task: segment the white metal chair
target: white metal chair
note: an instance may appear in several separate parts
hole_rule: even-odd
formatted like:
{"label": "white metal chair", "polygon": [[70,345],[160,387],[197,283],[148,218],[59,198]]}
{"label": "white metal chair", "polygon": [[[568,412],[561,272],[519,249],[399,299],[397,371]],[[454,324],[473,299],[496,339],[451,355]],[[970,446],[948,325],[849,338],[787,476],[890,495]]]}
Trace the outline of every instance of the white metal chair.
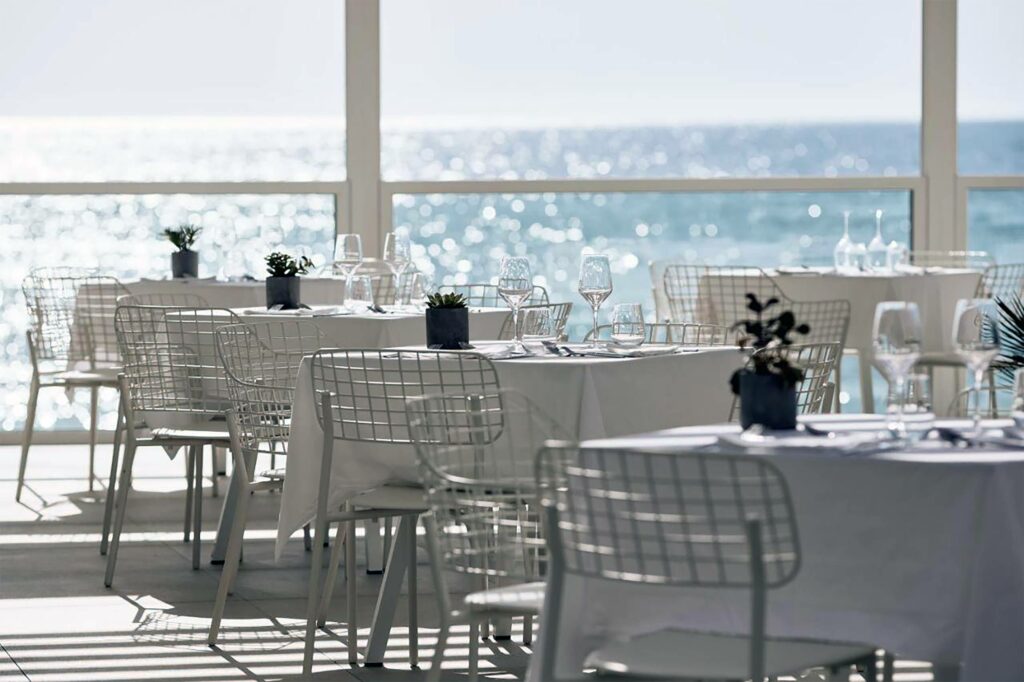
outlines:
{"label": "white metal chair", "polygon": [[[463,285],[448,285],[439,287],[439,293],[454,293],[461,294],[466,300],[468,306],[473,307],[496,308],[506,308],[507,304],[498,292],[497,284],[483,283],[471,283]],[[535,284],[531,295],[525,302],[529,305],[550,305],[550,300],[546,288]]]}
{"label": "white metal chair", "polygon": [[[202,497],[203,450],[205,446],[230,448],[230,438],[223,418],[229,406],[226,375],[217,355],[214,333],[218,327],[239,321],[230,310],[149,306],[118,306],[115,316],[115,327],[124,362],[124,372],[121,378],[121,396],[125,425],[125,451],[117,474],[117,461],[112,462],[110,490],[119,485],[113,506],[108,500],[103,532],[106,539],[110,515],[114,513],[113,529],[107,554],[106,587],[112,585],[131,482],[134,459],[138,447],[151,446],[188,449],[186,464],[187,491],[184,539],[193,543],[193,569],[199,568]],[[164,419],[170,426],[156,425]]]}
{"label": "white metal chair", "polygon": [[[831,380],[841,357],[840,348],[836,343],[812,343],[810,344],[795,344],[782,350],[782,354],[793,364],[803,369],[805,373],[805,379],[797,385],[797,412],[802,415],[813,414],[822,414],[832,412],[835,387]],[[740,405],[739,396],[734,396],[730,418],[733,422],[738,418]]]}
{"label": "white metal chair", "polygon": [[29,314],[27,341],[32,370],[15,499],[20,501],[24,485],[29,451],[32,443],[38,396],[41,389],[53,387],[65,389],[88,388],[90,392],[89,476],[88,485],[90,491],[94,490],[99,388],[117,389],[121,360],[119,356],[113,326],[113,319],[117,298],[128,291],[116,278],[103,276],[77,268],[58,267],[34,269],[23,281],[23,291]]}
{"label": "white metal chair", "polygon": [[[437,594],[441,603],[440,631],[428,680],[439,681],[451,625],[458,621],[470,624],[469,679],[476,680],[481,625],[489,620],[524,616],[523,637],[527,646],[532,640],[532,617],[539,614],[543,602],[542,561],[545,550],[535,499],[534,461],[538,450],[549,439],[566,439],[565,432],[526,397],[505,389],[495,394],[444,394],[411,399],[407,402],[408,418],[420,463],[421,478],[431,513],[423,516]],[[481,589],[468,595],[455,609],[441,567],[481,581]]]}
{"label": "white metal chair", "polygon": [[[980,402],[983,415],[990,418],[1007,418],[1012,416],[1015,395],[1013,386],[1007,385],[985,384],[980,387]],[[978,389],[974,387],[968,387],[959,391],[952,401],[948,409],[949,416],[956,418],[967,418],[973,416],[974,399]]]}
{"label": "white metal chair", "polygon": [[398,289],[392,269],[386,262],[375,258],[365,258],[355,271],[353,276],[366,276],[371,278],[372,291],[374,304],[380,306],[395,304],[398,300]]}
{"label": "white metal chair", "polygon": [[[239,569],[250,494],[261,490],[278,490],[283,487],[285,471],[276,467],[276,457],[287,455],[295,381],[302,359],[324,347],[324,337],[316,325],[305,320],[282,320],[252,324],[232,324],[216,329],[217,349],[225,370],[231,407],[228,417],[228,429],[231,436],[234,467],[233,480],[242,492],[236,499],[224,562],[208,635],[208,644],[216,644],[226,603]],[[262,454],[269,460],[270,469],[257,474],[257,461]]]}
{"label": "white metal chair", "polygon": [[[312,387],[318,401],[317,417],[325,436],[317,504],[305,642],[304,675],[311,672],[316,626],[324,624],[342,548],[341,535],[347,535],[344,543],[348,606],[348,661],[357,662],[355,559],[355,522],[362,519],[397,518],[396,536],[391,546],[382,595],[397,595],[388,581],[400,581],[407,572],[409,581],[410,663],[418,664],[418,642],[416,586],[416,519],[426,510],[422,487],[384,486],[346,501],[343,510],[331,502],[330,480],[335,441],[342,441],[413,446],[404,405],[407,398],[440,392],[494,394],[499,388],[496,370],[488,358],[470,353],[428,351],[383,351],[375,349],[320,350],[311,360]],[[377,638],[371,637],[364,658],[369,665],[381,663],[389,633],[374,627]],[[326,580],[320,585],[323,541],[332,523],[339,523]],[[383,601],[378,602],[378,613],[394,609],[396,603]]]}
{"label": "white metal chair", "polygon": [[[774,638],[766,632],[768,591],[788,585],[799,572],[802,553],[791,494],[782,472],[763,457],[701,452],[652,453],[614,448],[586,448],[552,444],[539,455],[537,472],[549,550],[545,623],[560,624],[563,585],[567,575],[630,584],[685,589],[750,590],[750,632],[738,635],[667,628],[614,642],[590,652],[585,666],[620,679],[760,680],[815,668],[831,669],[834,679],[848,679],[850,665],[867,665],[867,679],[875,680],[875,647],[862,644]],[[554,660],[559,647],[558,625],[543,629],[544,653],[539,679],[556,682]],[[572,679],[591,679],[580,674]]]}
{"label": "white metal chair", "polygon": [[[550,315],[554,322],[556,332],[558,339],[564,338],[566,325],[574,304],[566,302],[567,303],[558,303],[524,306],[521,311],[524,335],[529,335],[537,330],[539,323],[539,319],[535,311],[546,310],[550,311]],[[509,313],[503,322],[498,336],[498,340],[513,340],[515,336],[515,322],[513,313]]]}
{"label": "white metal chair", "polygon": [[187,292],[152,292],[148,293],[130,294],[122,296],[118,299],[118,305],[137,306],[153,306],[176,307],[205,308],[211,307],[206,299],[198,294]]}
{"label": "white metal chair", "polygon": [[[645,344],[675,344],[699,347],[730,346],[736,345],[736,333],[727,326],[710,324],[694,323],[645,323]],[[598,340],[611,340],[612,325],[607,324],[598,326]],[[594,330],[589,330],[585,336],[584,341],[588,342],[592,340]]]}

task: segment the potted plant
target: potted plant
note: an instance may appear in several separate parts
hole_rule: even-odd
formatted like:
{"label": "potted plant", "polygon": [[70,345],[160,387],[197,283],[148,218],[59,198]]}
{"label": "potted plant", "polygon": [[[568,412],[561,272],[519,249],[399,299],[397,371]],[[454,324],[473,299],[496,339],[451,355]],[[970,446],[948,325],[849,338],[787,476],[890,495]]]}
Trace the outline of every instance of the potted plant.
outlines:
{"label": "potted plant", "polygon": [[189,224],[182,224],[175,228],[169,228],[164,230],[163,234],[178,250],[171,255],[172,274],[173,278],[198,277],[199,254],[191,248],[202,230],[200,226]]}
{"label": "potted plant", "polygon": [[468,307],[465,299],[461,294],[451,293],[446,294],[434,293],[427,297],[426,324],[427,347],[451,350],[462,349],[469,346],[469,328]]}
{"label": "potted plant", "polygon": [[267,271],[270,276],[266,278],[266,304],[268,309],[278,305],[282,309],[296,309],[301,307],[300,298],[300,280],[298,275],[306,274],[313,265],[312,261],[304,255],[297,259],[285,253],[275,252],[266,256]]}
{"label": "potted plant", "polygon": [[742,329],[745,334],[739,341],[741,349],[751,348],[755,351],[746,367],[736,370],[729,380],[733,393],[740,397],[740,421],[744,430],[755,423],[774,430],[787,430],[796,428],[797,405],[796,385],[805,379],[803,370],[791,364],[783,350],[793,344],[790,334],[807,335],[811,328],[806,324],[798,324],[793,313],[787,310],[765,320],[764,314],[780,301],[773,297],[762,303],[753,293],[747,293],[747,308],[755,314],[755,319],[738,321],[733,328]]}

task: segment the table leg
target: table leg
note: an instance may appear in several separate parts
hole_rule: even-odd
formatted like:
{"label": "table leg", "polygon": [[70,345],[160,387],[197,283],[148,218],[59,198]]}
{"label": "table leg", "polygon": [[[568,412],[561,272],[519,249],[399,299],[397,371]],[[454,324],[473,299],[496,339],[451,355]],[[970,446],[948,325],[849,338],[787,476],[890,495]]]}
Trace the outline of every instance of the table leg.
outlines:
{"label": "table leg", "polygon": [[857,353],[860,377],[861,408],[861,412],[866,413],[874,413],[875,411],[873,392],[872,359],[870,350],[866,349],[859,349]]}
{"label": "table leg", "polygon": [[[232,474],[223,502],[214,545],[211,555],[211,564],[218,565],[223,565],[234,517],[238,495],[242,494],[241,487]],[[251,473],[255,467],[255,461],[247,461],[246,465]],[[250,454],[246,459],[252,459]]]}
{"label": "table leg", "polygon": [[413,544],[410,534],[416,533],[417,519],[415,515],[398,517],[395,540],[391,545],[391,551],[388,558],[373,617],[364,663],[367,667],[378,667],[383,665],[383,659],[394,618],[395,612],[410,559],[410,548]]}
{"label": "table leg", "polygon": [[379,519],[368,519],[364,522],[366,559],[367,563],[366,570],[367,574],[379,574],[383,572],[384,550],[381,535],[381,524]]}

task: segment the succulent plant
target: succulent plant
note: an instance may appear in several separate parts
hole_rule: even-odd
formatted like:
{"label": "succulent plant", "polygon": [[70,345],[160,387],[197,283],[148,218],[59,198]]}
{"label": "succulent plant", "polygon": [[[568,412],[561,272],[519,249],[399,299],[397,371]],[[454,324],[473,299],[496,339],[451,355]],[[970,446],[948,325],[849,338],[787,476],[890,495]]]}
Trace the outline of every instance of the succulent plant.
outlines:
{"label": "succulent plant", "polygon": [[811,331],[808,324],[798,324],[792,311],[785,311],[764,320],[764,313],[780,302],[775,296],[762,303],[753,293],[747,293],[747,308],[756,315],[753,320],[742,320],[735,323],[732,329],[742,329],[746,335],[740,339],[739,344],[741,348],[749,347],[759,351],[751,357],[752,369],[743,368],[736,371],[732,376],[730,382],[734,394],[739,394],[739,378],[742,373],[747,372],[764,375],[771,374],[779,376],[785,385],[792,387],[804,379],[804,370],[792,364],[781,351],[794,343],[790,336],[793,332],[804,336]]}
{"label": "succulent plant", "polygon": [[175,228],[168,228],[164,230],[163,235],[181,252],[190,251],[202,229],[201,226],[190,224],[182,224]]}
{"label": "succulent plant", "polygon": [[455,293],[435,293],[428,296],[426,304],[428,308],[467,308],[467,303],[465,297],[461,294]]}
{"label": "succulent plant", "polygon": [[302,256],[297,259],[288,254],[281,252],[273,252],[265,257],[268,274],[275,277],[290,277],[302,274],[306,274],[313,266],[313,262],[306,256]]}

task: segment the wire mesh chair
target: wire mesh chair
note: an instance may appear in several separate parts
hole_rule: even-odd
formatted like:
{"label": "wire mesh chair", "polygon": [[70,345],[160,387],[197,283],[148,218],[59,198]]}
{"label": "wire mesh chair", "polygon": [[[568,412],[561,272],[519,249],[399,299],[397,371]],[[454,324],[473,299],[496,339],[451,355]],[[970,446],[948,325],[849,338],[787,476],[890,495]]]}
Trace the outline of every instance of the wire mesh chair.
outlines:
{"label": "wire mesh chair", "polygon": [[[873,670],[875,649],[861,645],[774,639],[766,635],[767,592],[788,585],[799,572],[802,556],[796,516],[787,482],[781,471],[763,457],[701,452],[654,453],[614,448],[581,448],[553,443],[539,454],[537,473],[549,551],[545,621],[559,624],[565,575],[623,583],[683,588],[746,589],[750,594],[750,629],[746,636],[667,629],[613,643],[590,653],[585,665],[604,673],[628,674],[646,678],[727,679],[761,679],[818,667],[839,667],[867,661]],[[540,665],[540,679],[556,681],[554,662],[559,646],[557,626],[542,630],[545,656]]]}
{"label": "wire mesh chair", "polygon": [[[441,626],[429,679],[439,681],[447,641],[453,621],[470,623],[470,679],[476,679],[480,624],[492,618],[524,617],[524,644],[531,644],[532,616],[538,615],[543,603],[544,586],[541,580],[545,548],[535,497],[534,461],[537,452],[546,440],[568,438],[563,429],[523,395],[507,389],[494,394],[445,394],[410,399],[407,403],[408,419],[420,464],[421,478],[431,513],[423,517],[436,587],[441,603]],[[460,608],[453,608],[441,568],[480,580],[482,589],[467,596]]]}
{"label": "wire mesh chair", "polygon": [[671,322],[698,322],[730,326],[747,315],[747,293],[754,293],[761,301],[772,297],[783,298],[784,294],[776,282],[761,268],[749,266],[720,266],[685,264],[671,264],[664,269],[663,286],[669,309]]}
{"label": "wire mesh chair", "polygon": [[909,263],[914,266],[925,267],[968,268],[972,269],[983,270],[994,264],[995,260],[987,251],[957,250],[911,250],[909,254]]}
{"label": "wire mesh chair", "polygon": [[117,279],[78,268],[56,267],[35,269],[24,279],[22,287],[28,311],[29,328],[26,334],[32,371],[19,467],[16,500],[20,500],[25,483],[28,455],[32,443],[39,390],[55,386],[63,389],[88,388],[90,392],[89,465],[88,488],[94,490],[99,388],[118,388],[120,361],[113,326],[113,318],[117,297],[128,291]]}
{"label": "wire mesh chair", "polygon": [[[731,346],[736,344],[736,333],[727,326],[697,323],[645,323],[645,344],[676,344],[695,347]],[[598,340],[611,341],[612,326],[607,324],[598,326]],[[593,330],[589,330],[584,339],[585,343],[591,341],[593,336]]]}
{"label": "wire mesh chair", "polygon": [[[236,497],[226,553],[208,635],[208,644],[216,644],[227,599],[238,571],[251,491],[282,489],[285,471],[276,467],[276,457],[287,455],[296,378],[303,358],[321,349],[326,339],[314,323],[303,320],[277,320],[269,322],[224,325],[216,330],[217,349],[226,374],[231,407],[228,419],[234,462],[233,478],[242,493]],[[256,475],[259,456],[269,459],[270,469]]]}
{"label": "wire mesh chair", "polygon": [[[572,310],[573,304],[567,302],[542,305],[524,306],[521,310],[524,337],[541,332],[540,326],[543,318],[535,311],[548,310],[553,322],[558,341],[564,338],[567,322]],[[499,340],[513,340],[515,336],[514,314],[510,313],[503,321],[498,337]]]}
{"label": "wire mesh chair", "polygon": [[397,298],[398,294],[394,273],[389,265],[383,261],[375,258],[365,258],[352,275],[370,277],[374,304],[379,306],[392,305],[399,302]]}
{"label": "wire mesh chair", "polygon": [[[198,570],[202,513],[202,479],[204,446],[230,448],[230,438],[225,421],[212,421],[223,416],[230,405],[226,375],[217,353],[215,332],[219,327],[240,321],[229,309],[149,306],[118,306],[115,316],[115,327],[124,362],[124,372],[121,380],[122,406],[126,428],[126,447],[118,475],[116,458],[112,463],[109,490],[118,484],[117,497],[112,507],[109,495],[102,540],[106,543],[110,514],[114,514],[113,529],[109,544],[105,585],[112,585],[126,509],[136,449],[142,445],[189,449],[186,461],[186,512],[184,536],[186,543],[190,540],[190,519],[193,545],[193,568]],[[175,426],[153,426],[159,419]]]}
{"label": "wire mesh chair", "polygon": [[980,388],[980,396],[976,387],[970,387],[960,390],[951,402],[948,411],[949,417],[960,418],[967,418],[973,416],[974,403],[975,395],[979,397],[982,414],[989,418],[1010,418],[1014,411],[1014,401],[1015,395],[1013,386],[993,384],[983,384]]}
{"label": "wire mesh chair", "polygon": [[[835,384],[831,380],[837,370],[841,355],[839,344],[832,343],[811,343],[809,344],[797,344],[781,349],[781,355],[797,366],[803,369],[805,374],[804,380],[797,385],[797,413],[801,415],[828,413],[832,411],[832,400],[834,400]],[[740,401],[739,396],[734,396],[729,420],[735,421],[739,417]],[[750,359],[748,367],[754,362]]]}
{"label": "wire mesh chair", "polygon": [[129,294],[118,298],[118,305],[137,306],[154,306],[173,307],[206,308],[210,307],[207,299],[197,294],[186,292],[154,292],[150,293]]}
{"label": "wire mesh chair", "polygon": [[[383,486],[348,501],[341,512],[329,500],[334,440],[359,442],[412,445],[412,440],[405,411],[405,401],[409,398],[437,392],[492,394],[499,389],[496,370],[489,360],[477,354],[429,351],[383,351],[375,349],[320,350],[311,360],[312,390],[318,399],[317,420],[324,433],[324,451],[322,456],[311,573],[304,662],[305,675],[311,670],[316,626],[325,624],[325,615],[337,573],[342,543],[335,541],[329,569],[322,591],[320,581],[322,542],[333,522],[347,522],[347,537],[354,538],[354,521],[367,518],[398,517],[398,527],[395,543],[402,553],[398,556],[392,551],[388,574],[400,577],[407,563],[410,586],[415,584],[415,531],[417,518],[425,509],[422,489],[418,487]],[[349,660],[355,663],[357,650],[355,581],[350,577],[355,561],[354,542],[345,542],[347,567]],[[416,615],[416,590],[409,590],[410,658],[415,666],[418,654]],[[366,658],[374,664],[383,654],[383,643],[370,640]],[[339,523],[338,535],[343,533]]]}
{"label": "wire mesh chair", "polygon": [[1016,294],[1021,294],[1024,289],[1024,263],[995,264],[985,268],[975,293],[975,298],[1009,298]]}
{"label": "wire mesh chair", "polygon": [[[506,308],[507,304],[498,292],[497,284],[483,283],[472,283],[463,285],[448,285],[439,287],[439,293],[454,293],[461,294],[466,300],[468,306],[486,308]],[[526,301],[531,305],[550,305],[550,300],[546,288],[534,284],[532,294]]]}

